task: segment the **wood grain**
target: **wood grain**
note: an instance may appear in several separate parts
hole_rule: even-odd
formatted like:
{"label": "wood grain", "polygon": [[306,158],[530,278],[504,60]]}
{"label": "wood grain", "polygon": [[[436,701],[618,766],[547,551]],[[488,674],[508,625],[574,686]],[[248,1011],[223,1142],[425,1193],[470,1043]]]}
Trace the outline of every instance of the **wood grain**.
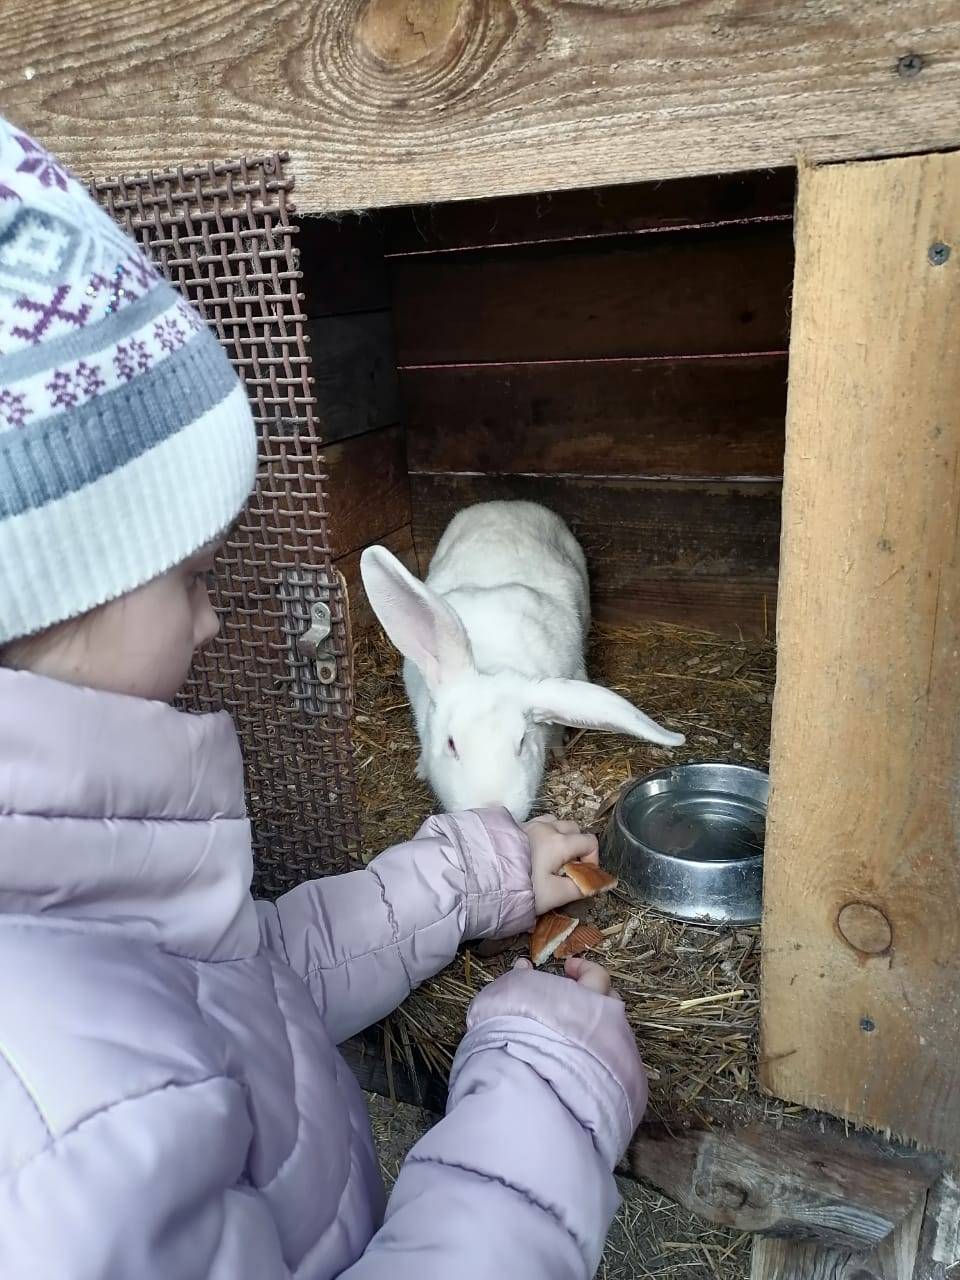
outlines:
{"label": "wood grain", "polygon": [[324,453],[328,478],[328,526],[331,550],[335,559],[371,544],[411,522],[410,490],[407,472],[403,428],[393,426],[342,441],[326,448]]}
{"label": "wood grain", "polygon": [[872,1140],[823,1133],[812,1126],[780,1131],[761,1124],[731,1131],[673,1133],[650,1125],[641,1129],[631,1149],[631,1166],[636,1174],[702,1218],[740,1230],[791,1238],[813,1238],[839,1248],[862,1250],[880,1245],[923,1201],[943,1166],[937,1159],[890,1149]]}
{"label": "wood grain", "polygon": [[[171,0],[161,6],[113,0],[6,0],[0,34],[0,111],[30,129],[85,175],[108,175],[289,147],[302,211],[349,209],[785,166],[801,154],[820,161],[951,147],[960,144],[960,17],[954,0],[887,0],[883,3],[708,0],[682,4],[651,4],[646,0],[598,0],[588,5],[474,0],[328,0],[310,5],[294,0]],[[914,52],[924,60],[917,76],[897,75],[898,58]]]}
{"label": "wood grain", "polygon": [[[960,1152],[960,858],[958,852],[960,769],[960,481],[960,153],[806,170],[800,178],[794,320],[787,430],[779,633],[779,674],[772,743],[772,790],[766,850],[762,1029],[765,1084],[776,1094],[955,1154]],[[888,921],[892,943],[883,952],[861,951],[845,940],[837,924],[840,911],[853,902],[876,908]],[[941,266],[927,255],[939,241],[954,247]]]}
{"label": "wood grain", "polygon": [[914,1280],[918,1257],[918,1241],[924,1209],[922,1199],[910,1214],[884,1242],[874,1249],[861,1253],[803,1242],[759,1236],[753,1247],[750,1280]]}
{"label": "wood grain", "polygon": [[699,177],[664,183],[633,184],[490,199],[452,202],[386,211],[381,215],[387,256],[457,251],[470,247],[547,242],[603,236],[633,236],[681,229],[703,228],[743,220],[791,220],[795,197],[795,172],[793,168],[767,172]]}
{"label": "wood grain", "polygon": [[532,472],[651,476],[781,476],[783,463],[786,378],[786,356],[764,356],[744,358],[508,365],[408,370],[401,375],[410,468],[415,471]]}
{"label": "wood grain", "polygon": [[620,241],[579,242],[392,260],[390,270],[394,299],[398,359],[400,366],[455,362],[554,360],[560,358],[631,357],[786,350],[793,254],[791,225],[774,223],[690,235],[682,233],[659,236],[620,247]]}

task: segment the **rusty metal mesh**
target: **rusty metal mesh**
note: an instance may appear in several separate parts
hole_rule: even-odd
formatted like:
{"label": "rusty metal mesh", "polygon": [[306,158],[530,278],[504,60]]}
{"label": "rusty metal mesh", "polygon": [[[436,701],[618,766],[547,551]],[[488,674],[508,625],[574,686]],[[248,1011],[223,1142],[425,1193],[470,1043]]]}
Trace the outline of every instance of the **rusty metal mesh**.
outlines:
{"label": "rusty metal mesh", "polygon": [[[351,646],[344,583],[332,567],[327,530],[323,464],[304,339],[290,193],[294,180],[285,170],[286,155],[278,155],[94,183],[93,190],[100,202],[140,243],[213,328],[247,387],[259,432],[260,464],[256,492],[230,533],[218,562],[213,599],[223,621],[220,639],[199,656],[182,705],[191,710],[229,709],[241,733],[257,862],[256,889],[271,896],[313,875],[347,868],[359,845],[358,811],[349,726],[352,704]],[[315,663],[299,655],[295,641],[309,627],[311,605],[318,600],[330,607],[332,671],[321,680]]]}

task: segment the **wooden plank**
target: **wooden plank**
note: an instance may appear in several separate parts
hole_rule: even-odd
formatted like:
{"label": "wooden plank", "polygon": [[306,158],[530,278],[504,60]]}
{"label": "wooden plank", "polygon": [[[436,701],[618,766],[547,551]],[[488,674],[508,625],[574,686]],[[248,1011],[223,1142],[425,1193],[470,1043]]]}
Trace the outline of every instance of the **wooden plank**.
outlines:
{"label": "wooden plank", "polygon": [[414,517],[414,532],[421,555],[434,546],[447,523],[461,507],[480,501],[513,498],[540,502],[565,518],[584,546],[598,592],[612,595],[638,577],[672,576],[705,577],[742,576],[753,572],[775,576],[780,509],[779,483],[697,483],[583,476],[416,474],[410,476]]}
{"label": "wooden plank", "polygon": [[395,359],[392,321],[389,311],[311,319],[305,325],[305,335],[309,341],[314,391],[325,444],[399,422],[401,414]]}
{"label": "wooden plank", "polygon": [[672,1133],[661,1126],[643,1126],[629,1153],[634,1173],[703,1219],[735,1229],[797,1239],[807,1237],[848,1251],[879,1247],[918,1206],[922,1209],[928,1189],[938,1179],[943,1163],[933,1157],[893,1149],[872,1140],[821,1133],[812,1126],[778,1131],[769,1126],[758,1124],[738,1130]]}
{"label": "wooden plank", "polygon": [[[339,558],[335,563],[344,579],[349,603],[352,631],[354,638],[370,627],[379,625],[370,607],[363,589],[359,566],[362,547]],[[421,573],[421,568],[416,554],[411,530],[408,525],[393,532],[379,535],[372,540],[387,547],[409,568],[415,573]]]}
{"label": "wooden plank", "polygon": [[510,475],[410,475],[415,543],[422,563],[426,565],[445,526],[459,508],[479,501],[516,498],[540,502],[564,516],[580,540],[587,555],[597,618],[627,623],[645,619],[690,622],[723,631],[759,632],[765,612],[772,623],[781,489],[777,483],[707,484],[590,477]]}
{"label": "wooden plank", "polygon": [[350,209],[786,166],[801,154],[820,161],[951,147],[960,145],[960,15],[954,0],[859,2],[770,0],[761,5],[715,0],[652,6],[645,0],[601,0],[588,4],[479,3],[445,0],[427,6],[404,0],[332,0],[312,5],[286,0],[168,0],[162,7],[119,0],[6,0],[0,35],[0,111],[33,131],[83,174],[102,176],[290,147],[301,210]]}
{"label": "wooden plank", "polygon": [[630,626],[653,621],[697,628],[733,637],[770,637],[774,631],[777,596],[776,578],[755,575],[748,578],[636,578],[614,595],[598,594],[594,583],[593,614],[595,621],[617,625]]}
{"label": "wooden plank", "polygon": [[401,366],[456,362],[552,360],[562,358],[662,356],[785,350],[787,342],[789,293],[793,258],[791,225],[774,223],[692,235],[662,235],[620,247],[620,242],[583,242],[391,260],[398,359]]}
{"label": "wooden plank", "polygon": [[419,471],[526,472],[659,476],[778,476],[782,473],[787,379],[785,355],[668,360],[453,367],[407,370],[401,376],[410,468]]}
{"label": "wooden plank", "polygon": [[634,184],[441,204],[389,210],[382,214],[385,250],[388,256],[441,251],[457,251],[470,247],[543,242],[586,237],[647,234],[693,227],[703,228],[743,220],[792,219],[795,192],[795,172],[792,168],[767,172],[699,177],[664,183]]}
{"label": "wooden plank", "polygon": [[883,1244],[865,1254],[808,1243],[760,1236],[755,1239],[753,1247],[750,1280],[913,1280],[917,1263],[918,1240],[923,1213],[922,1199],[910,1214]]}
{"label": "wooden plank", "polygon": [[960,153],[805,171],[801,174],[784,500],[778,693],[774,713],[771,798],[766,847],[762,1030],[765,1085],[778,1095],[953,1153],[960,1153],[960,868],[957,801],[960,754],[960,484]]}
{"label": "wooden plank", "polygon": [[390,309],[390,294],[384,252],[383,226],[375,215],[346,215],[337,218],[299,217],[299,231],[295,243],[300,255],[300,266],[303,273],[303,310],[306,315],[316,317]]}
{"label": "wooden plank", "polygon": [[325,449],[324,454],[328,478],[328,525],[331,550],[335,559],[369,545],[385,535],[411,523],[410,489],[407,472],[403,428],[396,425],[342,441]]}

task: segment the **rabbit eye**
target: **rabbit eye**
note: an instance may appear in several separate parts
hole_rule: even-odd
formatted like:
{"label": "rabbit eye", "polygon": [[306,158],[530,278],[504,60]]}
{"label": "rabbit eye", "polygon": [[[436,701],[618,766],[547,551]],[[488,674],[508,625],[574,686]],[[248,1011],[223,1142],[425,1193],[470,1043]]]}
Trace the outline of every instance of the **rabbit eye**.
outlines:
{"label": "rabbit eye", "polygon": [[456,745],[452,737],[448,737],[447,742],[447,748],[456,759],[459,759]]}

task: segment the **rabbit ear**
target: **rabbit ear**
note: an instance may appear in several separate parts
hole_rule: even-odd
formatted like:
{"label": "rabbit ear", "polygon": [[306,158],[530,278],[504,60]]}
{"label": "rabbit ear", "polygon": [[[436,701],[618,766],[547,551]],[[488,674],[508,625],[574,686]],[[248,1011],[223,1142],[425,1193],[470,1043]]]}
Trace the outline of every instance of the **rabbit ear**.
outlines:
{"label": "rabbit ear", "polygon": [[615,692],[583,680],[550,678],[539,681],[530,681],[526,691],[529,715],[536,721],[627,734],[667,746],[678,746],[684,744],[685,736],[666,730]]}
{"label": "rabbit ear", "polygon": [[461,620],[446,602],[410,573],[392,553],[380,546],[372,546],[362,553],[360,565],[362,579],[370,604],[395,647],[417,667],[429,689],[434,690],[443,680],[471,669],[473,665],[470,644]]}

